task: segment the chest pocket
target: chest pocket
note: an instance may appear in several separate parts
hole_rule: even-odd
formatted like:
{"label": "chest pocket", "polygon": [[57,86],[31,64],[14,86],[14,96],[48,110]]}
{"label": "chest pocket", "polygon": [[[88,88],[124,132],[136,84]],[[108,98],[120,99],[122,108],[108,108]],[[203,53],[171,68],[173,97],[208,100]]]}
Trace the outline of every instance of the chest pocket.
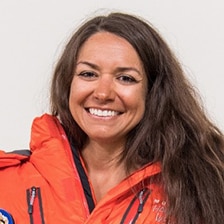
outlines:
{"label": "chest pocket", "polygon": [[39,187],[34,187],[34,186],[29,189],[28,188],[26,192],[27,198],[28,212],[30,219],[30,224],[45,224],[44,217],[43,208],[42,204],[41,191]]}

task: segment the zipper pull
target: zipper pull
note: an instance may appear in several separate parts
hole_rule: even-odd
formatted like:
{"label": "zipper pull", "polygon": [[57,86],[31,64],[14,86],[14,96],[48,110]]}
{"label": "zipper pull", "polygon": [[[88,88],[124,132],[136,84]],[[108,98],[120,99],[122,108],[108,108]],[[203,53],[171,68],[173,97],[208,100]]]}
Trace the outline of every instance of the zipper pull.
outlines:
{"label": "zipper pull", "polygon": [[34,200],[36,196],[36,187],[32,187],[31,190],[30,201],[29,202],[28,209],[28,213],[31,214],[33,213],[33,208]]}
{"label": "zipper pull", "polygon": [[144,190],[141,190],[141,191],[138,198],[139,198],[139,204],[138,209],[138,213],[141,213],[143,210],[143,198]]}

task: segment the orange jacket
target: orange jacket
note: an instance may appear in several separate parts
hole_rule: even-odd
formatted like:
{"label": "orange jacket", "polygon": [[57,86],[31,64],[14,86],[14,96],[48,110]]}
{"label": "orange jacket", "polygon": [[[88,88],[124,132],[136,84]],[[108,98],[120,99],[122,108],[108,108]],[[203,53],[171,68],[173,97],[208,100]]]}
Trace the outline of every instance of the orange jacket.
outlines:
{"label": "orange jacket", "polygon": [[[139,188],[145,180],[149,180],[151,176],[161,173],[159,164],[149,165],[135,172],[115,187],[109,191],[101,201],[95,205],[94,199],[91,195],[93,191],[86,175],[81,160],[75,162],[70,145],[62,127],[57,118],[50,115],[44,114],[43,116],[35,119],[33,123],[32,130],[30,148],[31,146],[31,155],[25,155],[23,151],[17,151],[9,153],[0,150],[0,209],[4,209],[11,214],[16,224],[104,224],[135,223],[156,224],[164,222],[165,203],[160,184],[152,183],[144,187],[144,189]],[[81,181],[80,175],[84,175],[85,181]]]}

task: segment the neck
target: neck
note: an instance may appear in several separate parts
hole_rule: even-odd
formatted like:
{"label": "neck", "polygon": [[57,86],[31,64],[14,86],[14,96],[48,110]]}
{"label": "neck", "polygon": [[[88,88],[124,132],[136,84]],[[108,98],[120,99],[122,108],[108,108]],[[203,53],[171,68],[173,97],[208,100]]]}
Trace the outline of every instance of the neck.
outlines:
{"label": "neck", "polygon": [[87,170],[93,170],[112,169],[117,166],[120,155],[125,145],[121,144],[111,144],[106,143],[104,144],[92,141],[89,141],[87,145],[85,146],[81,152],[82,154],[83,159],[86,164]]}
{"label": "neck", "polygon": [[117,145],[107,144],[99,144],[95,142],[89,142],[86,146],[81,152],[88,174],[89,179],[93,188],[94,193],[96,202],[98,202],[109,190],[115,186],[125,178],[126,174],[125,170],[124,163],[118,163],[119,158],[121,153],[123,149],[123,145]]}

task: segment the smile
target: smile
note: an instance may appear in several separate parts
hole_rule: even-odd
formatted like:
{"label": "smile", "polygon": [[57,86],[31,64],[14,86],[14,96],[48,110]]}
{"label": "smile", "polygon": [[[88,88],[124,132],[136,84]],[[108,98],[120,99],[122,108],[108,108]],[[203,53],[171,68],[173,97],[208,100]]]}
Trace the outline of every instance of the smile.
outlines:
{"label": "smile", "polygon": [[111,110],[103,110],[91,108],[88,109],[88,110],[90,114],[97,116],[104,117],[111,117],[115,116],[119,114],[119,112]]}

